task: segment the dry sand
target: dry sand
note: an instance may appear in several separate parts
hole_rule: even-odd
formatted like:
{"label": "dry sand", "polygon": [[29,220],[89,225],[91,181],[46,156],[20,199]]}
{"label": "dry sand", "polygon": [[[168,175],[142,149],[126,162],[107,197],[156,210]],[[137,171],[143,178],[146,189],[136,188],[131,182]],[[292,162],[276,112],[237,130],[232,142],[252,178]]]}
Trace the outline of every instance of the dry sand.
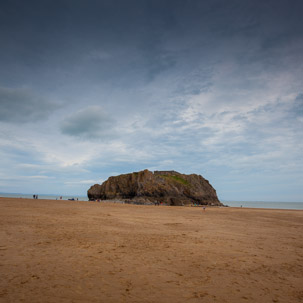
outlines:
{"label": "dry sand", "polygon": [[205,212],[200,208],[187,207],[141,206],[87,202],[19,199],[0,198],[0,263],[0,302],[7,302],[261,302],[303,302],[303,211],[297,211],[229,208],[207,208]]}

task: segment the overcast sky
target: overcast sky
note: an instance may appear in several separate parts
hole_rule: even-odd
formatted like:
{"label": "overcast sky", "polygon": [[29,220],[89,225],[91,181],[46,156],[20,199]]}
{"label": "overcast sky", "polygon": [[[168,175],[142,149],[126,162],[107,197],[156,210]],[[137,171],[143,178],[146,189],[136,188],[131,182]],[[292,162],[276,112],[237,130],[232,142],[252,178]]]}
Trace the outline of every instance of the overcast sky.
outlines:
{"label": "overcast sky", "polygon": [[91,185],[102,182],[112,175],[142,170],[174,170],[184,173],[197,173],[208,179],[217,191],[220,200],[303,201],[303,1],[255,0],[107,0],[1,0],[0,6],[0,192],[84,195]]}

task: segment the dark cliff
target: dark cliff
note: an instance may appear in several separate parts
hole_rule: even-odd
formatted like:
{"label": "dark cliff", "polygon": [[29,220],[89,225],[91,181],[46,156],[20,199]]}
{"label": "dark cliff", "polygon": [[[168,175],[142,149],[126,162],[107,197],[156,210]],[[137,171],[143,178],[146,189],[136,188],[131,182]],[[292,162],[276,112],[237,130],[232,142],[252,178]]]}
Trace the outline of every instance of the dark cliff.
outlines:
{"label": "dark cliff", "polygon": [[144,203],[154,203],[161,202],[170,205],[184,205],[194,203],[204,205],[222,205],[219,201],[215,190],[206,179],[199,175],[193,174],[188,175],[179,173],[174,171],[155,171],[154,173],[148,170],[137,172],[111,177],[101,185],[97,184],[93,185],[88,191],[88,198],[91,200],[99,199],[103,200],[116,199]]}

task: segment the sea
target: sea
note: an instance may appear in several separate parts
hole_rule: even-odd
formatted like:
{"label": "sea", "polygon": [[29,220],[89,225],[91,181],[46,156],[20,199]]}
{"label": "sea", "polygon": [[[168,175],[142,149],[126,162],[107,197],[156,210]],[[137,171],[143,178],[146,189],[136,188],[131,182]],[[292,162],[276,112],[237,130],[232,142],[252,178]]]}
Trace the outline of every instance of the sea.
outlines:
{"label": "sea", "polygon": [[[53,195],[39,194],[35,194],[38,195],[38,199],[56,200],[60,200],[60,198],[63,200],[67,200],[72,199],[82,201],[88,201],[88,197],[86,196],[81,196],[73,195],[75,196],[69,195]],[[33,194],[14,193],[0,193],[0,197],[15,198],[24,198],[33,199]]]}
{"label": "sea", "polygon": [[259,208],[278,209],[286,209],[299,210],[303,210],[303,202],[278,202],[258,201],[220,201],[225,205],[231,207],[236,207],[255,208]]}
{"label": "sea", "polygon": [[[303,202],[279,202],[257,201],[228,201],[222,200],[221,202],[225,205],[231,207],[257,208],[280,209],[303,210]],[[38,194],[38,199],[58,200],[62,199],[63,200],[68,200],[72,199],[82,201],[88,201],[88,196],[73,195],[75,196],[69,195],[54,195]],[[34,194],[12,193],[0,193],[0,197],[17,198],[25,198],[32,199]]]}

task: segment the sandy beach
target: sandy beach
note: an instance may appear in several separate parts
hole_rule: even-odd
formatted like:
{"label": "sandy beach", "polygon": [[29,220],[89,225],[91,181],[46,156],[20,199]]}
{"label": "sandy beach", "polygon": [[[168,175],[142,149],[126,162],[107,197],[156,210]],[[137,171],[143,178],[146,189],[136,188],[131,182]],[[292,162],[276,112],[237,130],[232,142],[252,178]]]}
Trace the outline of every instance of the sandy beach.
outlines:
{"label": "sandy beach", "polygon": [[181,302],[303,302],[303,211],[233,208],[208,208],[204,211],[197,207],[140,206],[108,203],[0,198],[0,272],[0,302]]}

